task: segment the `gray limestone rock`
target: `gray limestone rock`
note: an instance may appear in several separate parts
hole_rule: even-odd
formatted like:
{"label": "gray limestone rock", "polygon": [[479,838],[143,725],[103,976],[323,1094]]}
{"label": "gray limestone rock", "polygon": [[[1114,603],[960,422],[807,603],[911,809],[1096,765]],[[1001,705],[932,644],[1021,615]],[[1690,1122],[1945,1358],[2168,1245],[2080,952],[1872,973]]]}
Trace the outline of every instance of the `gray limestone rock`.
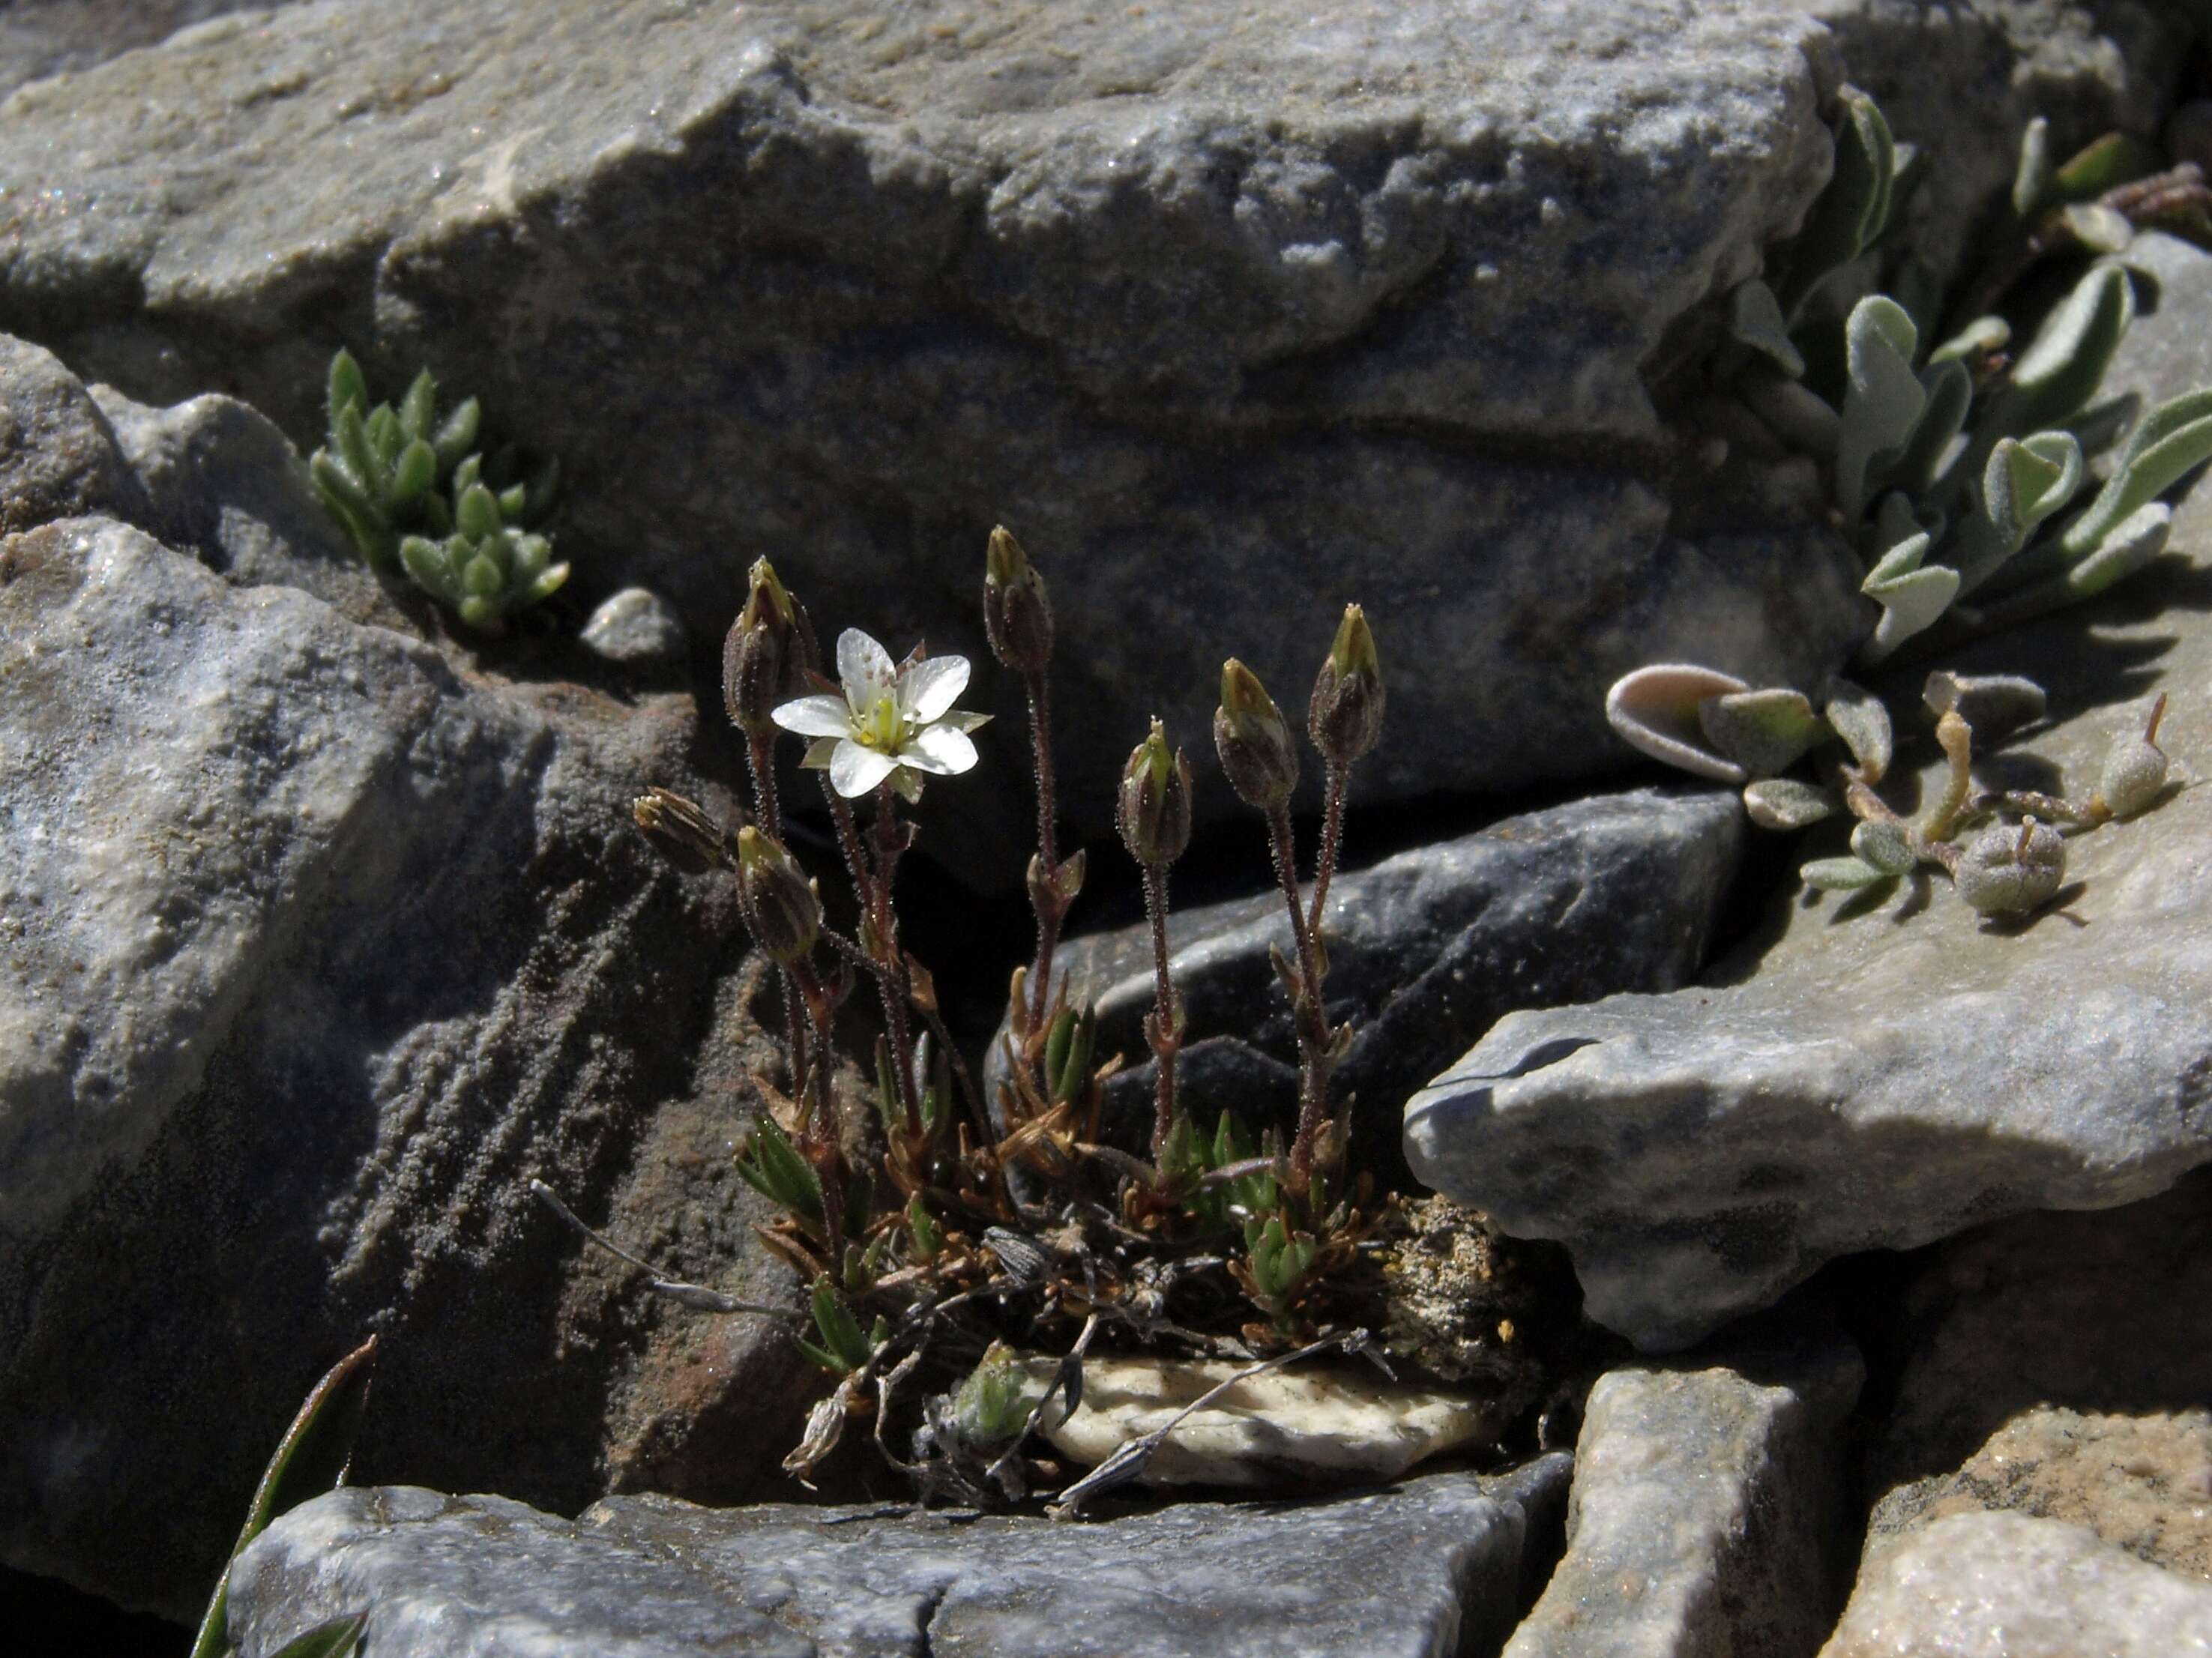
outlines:
{"label": "gray limestone rock", "polygon": [[0,542],[0,1559],[178,1617],[193,1616],[228,1549],[262,1462],[313,1376],[370,1329],[386,1338],[361,1472],[475,1485],[571,1506],[634,1480],[727,1498],[782,1486],[775,1465],[803,1418],[808,1383],[781,1328],[644,1305],[631,1272],[589,1258],[526,1192],[534,1174],[678,1270],[763,1301],[790,1288],[749,1235],[763,1209],[729,1173],[729,1148],[774,1049],[750,1020],[732,896],[665,870],[628,821],[628,799],[647,779],[687,785],[688,699],[616,701],[574,685],[510,683],[458,669],[434,648],[280,586],[236,587],[125,525],[80,518]]}
{"label": "gray limestone rock", "polygon": [[299,0],[19,0],[0,9],[0,95],[27,82],[85,70],[127,51],[156,44],[184,27],[218,15],[247,9],[267,9]]}
{"label": "gray limestone rock", "polygon": [[[1735,869],[1744,826],[1733,792],[1653,787],[1593,799],[1503,821],[1477,833],[1396,855],[1334,879],[1323,927],[1330,954],[1327,1008],[1332,1022],[1353,1021],[1356,1037],[1334,1079],[1336,1099],[1355,1098],[1355,1155],[1387,1175],[1400,1169],[1396,1114],[1412,1090],[1509,1009],[1583,1000],[1629,987],[1660,989],[1682,983],[1702,963],[1713,922]],[[1297,1053],[1290,1007],[1270,965],[1269,946],[1291,950],[1286,902],[1278,890],[1251,898],[1170,912],[1170,967],[1189,1022],[1180,1070],[1185,1102],[1209,1131],[1221,1109],[1234,1109],[1249,1127],[1296,1122]],[[1133,1065],[1107,1084],[1109,1136],[1139,1151],[1152,1125],[1155,1074],[1140,1026],[1155,998],[1148,930],[1141,925],[1070,941],[1055,958],[1074,1006],[1091,999],[1099,1013],[1097,1053],[1124,1052]],[[994,1038],[986,1066],[987,1090],[1004,1071],[1002,1049]],[[1265,831],[1253,817],[1253,854],[1264,859]]]}
{"label": "gray limestone rock", "polygon": [[[1200,737],[1214,699],[1210,664],[1231,650],[1286,689],[1311,671],[1344,598],[1376,617],[1392,687],[1392,735],[1357,785],[1372,800],[1581,775],[1619,763],[1599,710],[1604,685],[1634,663],[1698,650],[1755,680],[1817,677],[1867,622],[1838,540],[1784,508],[1707,511],[1656,416],[1647,378],[1668,369],[1674,327],[1747,274],[1817,191],[1832,152],[1819,107],[1843,72],[1826,33],[1782,0],[1660,13],[1595,0],[1531,10],[1371,0],[1321,10],[1279,0],[1236,14],[1188,0],[1129,10],[1079,1],[885,15],[869,0],[788,0],[739,9],[651,0],[427,0],[404,9],[311,5],[219,19],[69,79],[24,87],[0,112],[0,319],[143,401],[231,392],[310,443],[329,352],[344,342],[391,387],[423,364],[483,397],[493,424],[564,461],[562,550],[594,587],[642,582],[671,598],[697,639],[726,626],[744,558],[769,553],[823,626],[974,653],[981,545],[994,519],[1016,529],[1052,580],[1065,645],[1060,684],[1070,817],[1103,829],[1114,769],[1151,711]],[[1026,815],[1013,787],[944,791],[970,830],[944,843],[981,869]],[[1021,774],[1017,688],[1002,681],[988,765]],[[2113,99],[2150,96],[2101,62],[2065,70]]]}
{"label": "gray limestone rock", "polygon": [[1535,1607],[1506,1646],[1504,1658],[1704,1658],[1717,1653],[1809,1653],[1827,1629],[1842,1588],[1838,1547],[1844,1420],[1856,1400],[1865,1371],[1850,1346],[1833,1339],[1814,1346],[1611,1371],[1591,1389],[1577,1445],[1567,1524],[1567,1552]]}
{"label": "gray limestone rock", "polygon": [[418,624],[362,562],[319,502],[291,445],[267,418],[234,398],[209,393],[163,410],[137,404],[108,386],[94,386],[88,393],[109,422],[122,455],[144,495],[144,506],[129,519],[173,548],[189,550],[236,586],[290,586],[323,600],[350,620],[419,632]]}
{"label": "gray limestone rock", "polygon": [[1522,1576],[1563,1500],[1571,1459],[1556,1454],[1511,1475],[1436,1474],[1368,1495],[1301,1504],[1187,1503],[1097,1523],[780,1505],[714,1512],[660,1498],[609,1498],[572,1522],[495,1500],[406,1489],[343,1489],[294,1509],[242,1555],[232,1580],[230,1624],[242,1658],[268,1658],[291,1636],[322,1619],[367,1607],[368,1646],[385,1658],[470,1652],[482,1658],[675,1658],[701,1652],[842,1658],[1263,1658],[1494,1653],[1518,1607]]}
{"label": "gray limestone rock", "polygon": [[[1417,1175],[1516,1235],[1562,1239],[1573,1254],[1593,1317],[1651,1349],[1679,1345],[1775,1296],[1831,1257],[1865,1248],[1911,1247],[2022,1209],[2106,1207],[2147,1197],[2212,1154],[2212,1032],[2201,1014],[2212,993],[2211,791],[2172,786],[2149,811],[2072,840],[2060,906],[2019,927],[1985,926],[1949,892],[1876,908],[1786,898],[1758,937],[1694,989],[1510,1016],[1407,1107],[1407,1151]],[[2116,736],[2142,723],[2154,692],[2172,695],[2160,740],[2185,778],[2212,770],[2212,635],[2203,598],[2212,582],[2212,492],[2198,487],[2177,512],[2168,557],[2095,604],[1976,642],[1941,664],[1965,673],[2027,672],[2050,692],[2050,725],[1984,759],[1981,775],[1998,786],[2088,792]],[[2106,386],[2159,400],[2203,382],[2201,344],[2212,309],[2212,257],[2160,237],[2144,239],[2165,270],[2159,308],[2131,333]],[[1904,719],[1896,799],[1932,799],[1940,767],[1913,705],[1926,664],[1879,683]]]}
{"label": "gray limestone rock", "polygon": [[0,335],[0,535],[29,530],[55,519],[90,513],[106,513],[136,519],[146,511],[143,493],[118,448],[117,435],[86,388],[52,353],[23,341]]}
{"label": "gray limestone rock", "polygon": [[1953,1515],[1926,1527],[1870,1564],[1820,1658],[2077,1658],[2094,1652],[2104,1658],[2171,1658],[2212,1653],[2212,1583],[2149,1564],[2100,1540],[2087,1527],[2008,1513]]}

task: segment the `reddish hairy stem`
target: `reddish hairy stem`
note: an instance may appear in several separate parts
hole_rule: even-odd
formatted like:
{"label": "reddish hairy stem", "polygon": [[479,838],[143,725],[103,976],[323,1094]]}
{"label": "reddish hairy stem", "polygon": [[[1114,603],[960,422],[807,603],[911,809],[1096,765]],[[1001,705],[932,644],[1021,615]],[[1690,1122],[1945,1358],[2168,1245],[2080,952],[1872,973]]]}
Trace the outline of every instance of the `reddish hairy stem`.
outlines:
{"label": "reddish hairy stem", "polygon": [[1156,1121],[1152,1145],[1155,1164],[1160,1159],[1171,1127],[1175,1110],[1176,1060],[1180,1038],[1173,1017],[1173,993],[1169,971],[1165,924],[1168,907],[1167,869],[1165,865],[1145,864],[1143,867],[1145,895],[1153,951],[1156,981],[1156,1002],[1153,1048],[1157,1064]]}
{"label": "reddish hairy stem", "polygon": [[1315,1145],[1325,1118],[1329,1067],[1326,1055],[1328,1035],[1321,995],[1322,975],[1313,929],[1304,913],[1297,884],[1294,838],[1287,808],[1279,805],[1268,812],[1273,859],[1286,898],[1298,960],[1299,986],[1294,999],[1294,1014],[1301,1060],[1299,1121],[1291,1152],[1291,1187],[1303,1194],[1309,1185]]}
{"label": "reddish hairy stem", "polygon": [[[1037,796],[1039,856],[1048,883],[1053,882],[1058,869],[1054,827],[1055,808],[1054,774],[1049,738],[1048,686],[1046,673],[1041,670],[1026,676]],[[1036,914],[1037,944],[1031,977],[1031,1029],[1042,1029],[1048,1001],[1051,968],[1065,908],[1054,884],[1051,900],[1039,903],[1033,898]]]}
{"label": "reddish hairy stem", "polygon": [[[747,733],[748,762],[752,786],[755,817],[764,832],[780,842],[781,835],[779,799],[773,764],[773,737]],[[781,975],[787,1047],[791,1054],[793,1094],[803,1097],[808,1087],[810,1059],[805,1043],[800,993],[791,973],[782,972]]]}

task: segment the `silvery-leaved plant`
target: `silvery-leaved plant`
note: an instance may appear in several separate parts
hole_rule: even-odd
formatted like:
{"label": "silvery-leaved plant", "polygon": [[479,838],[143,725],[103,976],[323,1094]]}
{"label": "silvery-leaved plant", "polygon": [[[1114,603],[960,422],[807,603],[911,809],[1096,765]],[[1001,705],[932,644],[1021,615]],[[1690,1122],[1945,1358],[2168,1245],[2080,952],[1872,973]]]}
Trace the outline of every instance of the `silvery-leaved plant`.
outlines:
{"label": "silvery-leaved plant", "polygon": [[[2112,435],[2113,409],[2096,402],[2101,379],[2136,315],[2135,289],[2120,256],[2139,224],[2196,222],[2212,200],[2193,164],[2153,173],[2157,158],[2132,140],[2104,139],[2059,168],[2048,164],[2048,125],[2031,125],[2013,198],[2022,221],[2035,227],[2002,263],[2002,282],[1978,286],[1963,320],[1946,333],[1939,327],[1940,299],[1900,254],[1899,294],[1871,291],[1882,267],[1885,238],[1923,161],[1894,142],[1874,100],[1850,88],[1840,94],[1835,173],[1799,234],[1730,295],[1717,377],[1781,442],[1809,453],[1828,468],[1834,504],[1865,561],[1862,591],[1881,608],[1858,660],[1871,665],[1942,623],[1948,634],[2003,624],[2097,592],[2143,568],[2164,548],[2172,511],[2157,498],[2212,454],[2212,387],[2189,392],[2140,415],[2103,484],[2089,497],[2084,446]],[[2008,356],[2013,325],[1994,309],[2027,265],[2061,246],[2101,253],[2018,352]]]}
{"label": "silvery-leaved plant", "polygon": [[408,580],[480,633],[497,635],[514,612],[541,602],[565,584],[569,567],[552,561],[550,539],[535,530],[550,509],[559,474],[550,459],[526,479],[513,478],[506,451],[488,465],[477,448],[481,424],[479,405],[472,397],[441,415],[435,381],[427,369],[417,375],[398,405],[369,405],[367,381],[357,362],[343,349],[334,357],[326,383],[327,439],[309,459],[309,477],[325,506],[361,556],[381,577]]}
{"label": "silvery-leaved plant", "polygon": [[[1626,676],[1610,689],[1607,713],[1617,732],[1638,750],[1710,780],[1741,784],[1747,815],[1761,829],[1802,830],[1843,811],[1855,820],[1847,854],[1809,861],[1800,871],[1808,887],[1875,894],[1931,866],[1948,872],[1958,894],[1979,913],[1999,917],[2027,914],[2059,890],[2065,866],[2065,830],[2082,831],[2148,810],[2167,787],[2168,760],[2155,741],[2166,701],[2159,696],[2141,728],[2130,725],[2114,737],[2096,789],[2084,800],[2027,791],[1979,789],[1972,777],[1974,741],[1993,746],[2044,718],[2046,700],[2040,688],[2021,677],[1929,674],[1922,694],[1948,767],[1944,789],[1917,817],[1905,818],[1879,793],[1894,757],[1894,732],[1886,705],[1864,689],[1838,677],[1818,703],[1790,689],[1756,689],[1731,676],[1690,665],[1656,665]],[[1820,761],[1814,777],[1786,774],[1788,768],[1808,755]]]}
{"label": "silvery-leaved plant", "polygon": [[[985,549],[982,619],[993,654],[1027,693],[1039,835],[1025,880],[1036,923],[1036,953],[1011,975],[1002,1080],[984,1101],[944,1023],[931,973],[902,946],[895,883],[924,777],[968,774],[980,760],[969,735],[985,719],[954,707],[971,678],[967,658],[915,652],[902,663],[857,628],[837,639],[835,682],[823,677],[807,611],[763,559],[724,649],[726,708],[747,744],[752,798],[732,823],[661,788],[635,802],[637,823],[689,867],[716,866],[733,877],[738,914],[781,979],[789,1052],[788,1090],[757,1078],[766,1102],[738,1153],[737,1174],[780,1212],[761,1235],[811,1285],[800,1351],[839,1379],[785,1466],[803,1479],[836,1446],[848,1421],[873,1412],[878,1445],[925,1490],[971,1503],[1018,1501],[1054,1469],[1026,1461],[1021,1448],[1055,1395],[1072,1411],[1082,1395],[1082,1357],[1093,1339],[1273,1365],[1364,1339],[1357,1318],[1376,1303],[1373,1244],[1400,1212],[1347,1167],[1348,1108],[1330,1096],[1352,1031],[1328,1020],[1322,923],[1353,767],[1379,740],[1385,699],[1376,640],[1359,606],[1346,606],[1313,684],[1304,731],[1322,766],[1322,823],[1307,892],[1288,807],[1300,766],[1291,726],[1249,666],[1226,662],[1212,735],[1231,787],[1262,816],[1292,944],[1274,963],[1297,1030],[1301,1081],[1296,1126],[1254,1133],[1226,1110],[1198,1114],[1177,1084],[1184,1011],[1167,968],[1168,875],[1193,835],[1191,761],[1155,720],[1122,769],[1115,824],[1142,877],[1155,963],[1156,1004],[1145,1030],[1158,1069],[1154,1129],[1145,1145],[1109,1142],[1103,1085],[1124,1057],[1097,1053],[1097,1011],[1075,1003],[1055,958],[1060,925],[1084,884],[1085,855],[1058,852],[1048,678],[1055,626],[1043,579],[1011,533],[996,528]],[[787,842],[773,748],[784,735],[805,738],[854,900],[850,932],[841,929]],[[882,1015],[863,1111],[840,1109],[832,1035],[839,1009],[861,979],[872,984]],[[987,1355],[963,1383],[916,1407],[897,1395],[941,1336],[947,1352]],[[1050,1387],[1033,1387],[1004,1340],[1058,1343],[1063,1356]],[[761,1311],[718,1291],[655,1276],[653,1287],[700,1308]],[[909,1463],[884,1436],[893,1417],[914,1422]],[[554,1194],[538,1196],[600,1243]],[[1143,1453],[1109,1477],[1134,1476]]]}

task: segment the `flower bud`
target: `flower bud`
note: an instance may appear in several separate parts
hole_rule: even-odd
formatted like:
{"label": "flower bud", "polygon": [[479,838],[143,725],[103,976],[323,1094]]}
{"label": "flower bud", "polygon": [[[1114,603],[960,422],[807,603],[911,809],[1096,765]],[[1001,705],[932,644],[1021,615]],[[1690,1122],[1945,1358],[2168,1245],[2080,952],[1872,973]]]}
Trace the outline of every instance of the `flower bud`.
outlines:
{"label": "flower bud", "polygon": [[1191,831],[1190,774],[1187,759],[1180,750],[1170,753],[1161,721],[1154,718],[1147,738],[1132,751],[1119,791],[1116,823],[1133,856],[1141,864],[1158,867],[1172,862],[1187,847]]}
{"label": "flower bud", "polygon": [[1999,824],[1984,830],[1962,848],[1953,872],[1957,890],[1975,910],[1987,916],[2023,914],[2048,901],[2057,890],[2064,877],[2065,841],[2056,829],[2039,824],[2031,817],[2016,828]]}
{"label": "flower bud", "polygon": [[1298,779],[1298,762],[1294,744],[1281,712],[1256,676],[1234,658],[1225,662],[1222,671],[1221,703],[1214,718],[1214,738],[1223,769],[1240,799],[1260,811],[1272,812],[1287,800]]}
{"label": "flower bud", "polygon": [[770,717],[771,710],[799,692],[800,645],[795,606],[768,560],[763,557],[750,567],[748,601],[725,640],[724,659],[726,710],[732,722],[751,738],[771,738],[776,729]]}
{"label": "flower bud", "polygon": [[796,862],[778,841],[750,825],[738,831],[738,873],[760,947],[783,966],[793,966],[811,952],[819,934],[823,914],[817,893]]}
{"label": "flower bud", "polygon": [[994,528],[988,543],[984,604],[985,627],[993,651],[1003,665],[1026,675],[1042,673],[1049,661],[1053,641],[1053,618],[1044,585],[1013,536],[1002,526]]}
{"label": "flower bud", "polygon": [[1384,694],[1373,637],[1359,605],[1348,604],[1328,658],[1317,677],[1309,709],[1308,732],[1318,750],[1332,763],[1346,766],[1372,748],[1379,737],[1384,706]]}
{"label": "flower bud", "polygon": [[2164,786],[2168,771],[2168,758],[2154,740],[2166,702],[2163,694],[2154,706],[2145,731],[2139,734],[2127,732],[2115,740],[2105,761],[2098,795],[2106,810],[2114,817],[2127,818],[2149,807]]}

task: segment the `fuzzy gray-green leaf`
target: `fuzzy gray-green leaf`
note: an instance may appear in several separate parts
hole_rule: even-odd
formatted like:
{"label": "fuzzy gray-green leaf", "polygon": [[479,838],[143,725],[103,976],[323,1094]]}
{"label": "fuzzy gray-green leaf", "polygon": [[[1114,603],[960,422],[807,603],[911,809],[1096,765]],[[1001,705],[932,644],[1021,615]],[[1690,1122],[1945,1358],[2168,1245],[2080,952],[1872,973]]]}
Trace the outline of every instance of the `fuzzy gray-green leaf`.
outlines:
{"label": "fuzzy gray-green leaf", "polygon": [[1873,635],[1860,653],[1862,661],[1875,663],[1893,652],[1905,640],[1932,625],[1955,597],[1960,585],[1959,572],[1941,565],[1922,567],[1929,538],[1923,533],[1891,548],[1865,579],[1861,590],[1884,607]]}
{"label": "fuzzy gray-green leaf", "polygon": [[1753,277],[1738,285],[1731,293],[1729,303],[1729,332],[1741,343],[1764,355],[1788,378],[1794,380],[1804,374],[1804,357],[1790,340],[1779,302],[1767,283]]}
{"label": "fuzzy gray-green leaf", "polygon": [[2101,547],[2115,527],[2212,455],[2212,386],[2174,398],[2144,415],[2133,430],[2111,477],[2086,512],[2064,531],[2063,550],[2069,559],[2078,559]]}
{"label": "fuzzy gray-green leaf", "polygon": [[1845,323],[1848,380],[1836,461],[1838,502],[1847,519],[1857,519],[1871,494],[1871,471],[1900,449],[1911,434],[1926,402],[1926,392],[1912,367],[1917,335],[1904,309],[1885,295],[1873,294],[1857,303]]}
{"label": "fuzzy gray-green leaf", "polygon": [[1852,753],[1861,774],[1869,784],[1880,782],[1888,771],[1893,751],[1893,730],[1885,705],[1870,692],[1839,677],[1831,682],[1822,712],[1825,719]]}
{"label": "fuzzy gray-green leaf", "polygon": [[2051,314],[2013,367],[2009,387],[1992,413],[1998,432],[2014,435],[2059,425],[2089,404],[2134,316],[2133,290],[2125,270],[2115,264],[2103,264],[2090,270]]}
{"label": "fuzzy gray-green leaf", "polygon": [[1713,750],[1741,767],[1751,778],[1771,775],[1789,767],[1827,732],[1803,694],[1787,689],[1766,689],[1723,694],[1701,701],[1697,710],[1700,727]]}
{"label": "fuzzy gray-green leaf", "polygon": [[1895,878],[1856,857],[1838,857],[1810,861],[1800,868],[1801,878],[1808,886],[1824,890],[1858,890],[1881,884]]}
{"label": "fuzzy gray-green leaf", "polygon": [[1909,873],[1917,861],[1905,826],[1885,819],[1863,820],[1854,828],[1850,841],[1851,850],[1858,860],[1887,877],[1895,878]]}
{"label": "fuzzy gray-green leaf", "polygon": [[1837,811],[1837,800],[1828,790],[1796,778],[1773,777],[1752,781],[1742,792],[1747,814],[1759,827],[1780,831],[1796,831],[1823,819]]}
{"label": "fuzzy gray-green leaf", "polygon": [[2046,117],[2037,116],[2029,122],[2023,134],[2011,192],[2011,203],[2015,215],[2023,219],[2033,219],[2048,199],[2051,181],[2052,164],[2050,152],[2049,122]]}

